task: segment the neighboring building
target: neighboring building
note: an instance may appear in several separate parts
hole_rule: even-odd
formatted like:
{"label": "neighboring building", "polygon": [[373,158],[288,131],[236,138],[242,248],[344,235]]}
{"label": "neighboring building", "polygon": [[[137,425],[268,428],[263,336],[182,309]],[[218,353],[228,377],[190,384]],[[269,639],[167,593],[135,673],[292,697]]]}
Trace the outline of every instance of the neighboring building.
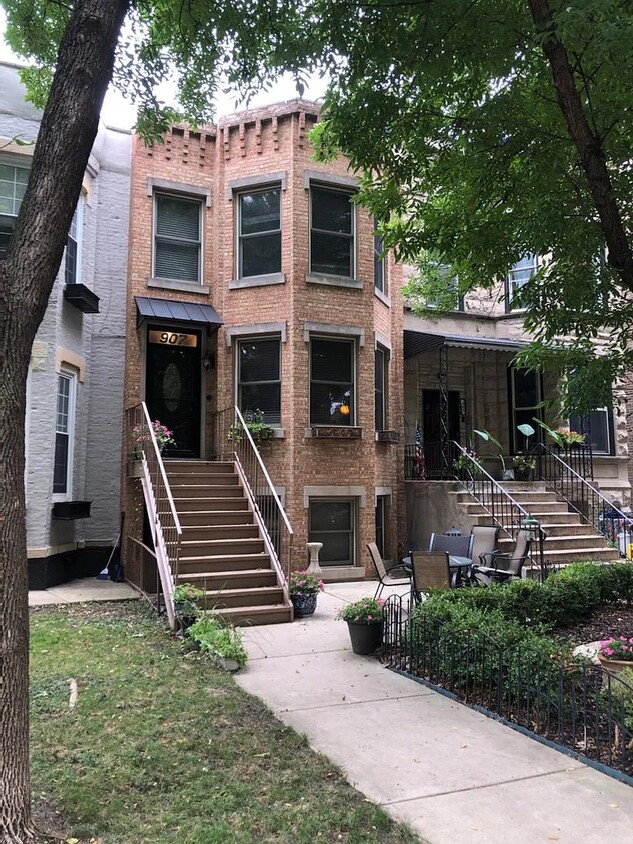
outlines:
{"label": "neighboring building", "polygon": [[[33,347],[27,387],[26,456],[27,539],[31,588],[44,588],[83,574],[97,574],[118,536],[120,520],[120,484],[119,473],[124,348],[131,133],[101,126],[90,158],[62,265]],[[6,250],[26,186],[41,113],[26,102],[17,67],[3,62],[0,66],[0,259]]]}
{"label": "neighboring building", "polygon": [[[327,579],[359,578],[372,573],[365,544],[378,538],[385,557],[395,560],[404,526],[403,442],[389,432],[402,430],[403,404],[401,270],[390,256],[383,259],[371,216],[352,202],[357,183],[342,158],[326,166],[313,161],[308,134],[318,117],[318,107],[301,100],[237,114],[200,131],[174,126],[163,143],[146,147],[135,137],[133,155],[125,382],[125,407],[146,401],[152,419],[158,419],[174,431],[176,444],[165,456],[195,460],[214,454],[214,414],[237,403],[242,411],[260,411],[277,436],[262,446],[262,455],[295,531],[293,568],[306,567],[306,541],[323,541],[321,561]],[[138,480],[124,479],[126,533],[138,539],[148,534],[143,529],[143,495]]]}

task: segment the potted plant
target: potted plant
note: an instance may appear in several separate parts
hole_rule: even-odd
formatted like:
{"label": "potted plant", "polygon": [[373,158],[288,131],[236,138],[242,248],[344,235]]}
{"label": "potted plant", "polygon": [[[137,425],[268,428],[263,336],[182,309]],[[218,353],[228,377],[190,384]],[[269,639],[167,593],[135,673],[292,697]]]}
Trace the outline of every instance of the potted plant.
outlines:
{"label": "potted plant", "polygon": [[497,456],[501,463],[502,469],[502,480],[514,480],[514,474],[513,470],[507,468],[504,457],[502,453],[502,444],[489,432],[485,430],[480,430],[474,429],[473,433],[477,435],[486,442],[490,442],[499,449],[499,453]]}
{"label": "potted plant", "polygon": [[535,458],[529,455],[521,454],[513,457],[514,476],[517,481],[529,481],[532,473],[536,467],[536,462]]}
{"label": "potted plant", "polygon": [[[273,439],[275,435],[275,429],[264,421],[264,411],[256,410],[254,411],[246,411],[244,414],[244,422],[256,445],[260,445],[264,441]],[[235,422],[230,427],[228,433],[228,438],[230,442],[240,443],[243,437],[243,428],[240,422]]]}
{"label": "potted plant", "polygon": [[174,590],[174,609],[182,630],[185,631],[196,621],[200,613],[198,602],[205,598],[205,592],[199,588],[189,583],[177,584]]}
{"label": "potted plant", "polygon": [[598,659],[602,667],[613,673],[619,673],[626,669],[633,669],[633,637],[627,637],[622,635],[618,638],[610,638],[601,642],[597,654]]}
{"label": "potted plant", "polygon": [[559,439],[561,447],[567,450],[572,447],[579,447],[585,444],[585,436],[582,434],[565,427],[560,427],[554,430]]}
{"label": "potted plant", "polygon": [[233,672],[245,666],[248,656],[243,644],[242,633],[231,626],[223,623],[218,617],[207,615],[197,619],[187,630],[187,636],[193,640],[198,646],[200,651],[210,656],[224,670]]}
{"label": "potted plant", "polygon": [[297,571],[290,574],[289,588],[291,600],[294,608],[295,617],[306,617],[312,615],[315,611],[317,604],[318,593],[323,590],[324,586],[323,581],[317,576],[310,574],[306,571]]}
{"label": "potted plant", "polygon": [[[173,432],[158,420],[153,420],[151,424],[157,443],[158,449],[161,454],[167,445],[175,445],[175,441],[173,437]],[[134,454],[135,459],[141,459],[144,447],[151,442],[151,435],[145,430],[143,425],[138,424],[133,427],[132,434],[133,434]]]}
{"label": "potted plant", "polygon": [[367,655],[373,653],[382,643],[382,607],[385,600],[366,597],[342,608],[337,614],[337,618],[347,622],[353,653],[360,655]]}
{"label": "potted plant", "polygon": [[459,477],[465,479],[471,479],[481,475],[482,469],[478,461],[478,456],[475,450],[471,448],[466,448],[465,453],[460,452],[459,456],[453,461],[453,467],[456,471]]}

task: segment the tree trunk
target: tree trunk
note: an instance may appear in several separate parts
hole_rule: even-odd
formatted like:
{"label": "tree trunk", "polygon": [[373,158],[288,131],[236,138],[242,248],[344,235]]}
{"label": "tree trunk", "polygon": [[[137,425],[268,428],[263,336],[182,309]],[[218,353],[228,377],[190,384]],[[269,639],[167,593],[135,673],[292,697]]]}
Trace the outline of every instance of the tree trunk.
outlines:
{"label": "tree trunk", "polygon": [[[24,478],[26,383],[31,347],[44,313],[59,269],[88,158],[95,138],[104,94],[111,79],[116,45],[129,0],[76,0],[59,49],[56,72],[38,136],[28,185],[6,259],[0,266],[0,747],[0,844],[24,844],[41,840],[31,821],[28,733],[28,580]],[[52,479],[40,478],[43,489],[52,489]]]}
{"label": "tree trunk", "polygon": [[633,291],[633,256],[611,180],[602,141],[592,130],[586,116],[566,49],[556,34],[555,25],[548,0],[528,0],[531,15],[539,33],[550,33],[542,42],[542,48],[551,69],[560,109],[565,119],[570,136],[579,154],[580,160],[598,215],[608,249],[608,262],[619,274],[621,284]]}

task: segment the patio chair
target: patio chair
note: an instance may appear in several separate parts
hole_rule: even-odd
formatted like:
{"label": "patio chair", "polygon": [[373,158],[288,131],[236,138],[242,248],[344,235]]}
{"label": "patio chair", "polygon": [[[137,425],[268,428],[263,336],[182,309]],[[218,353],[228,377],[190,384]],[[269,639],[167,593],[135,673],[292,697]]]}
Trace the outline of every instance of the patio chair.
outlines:
{"label": "patio chair", "polygon": [[456,536],[436,533],[432,533],[430,537],[429,546],[429,552],[447,552],[451,555],[462,557],[471,557],[471,551],[472,535],[462,535]]}
{"label": "patio chair", "polygon": [[472,543],[470,556],[475,565],[485,565],[485,560],[480,559],[483,555],[491,554],[496,551],[498,538],[500,527],[495,525],[490,526],[486,525],[474,525],[471,531]]}
{"label": "patio chair", "polygon": [[[379,598],[385,586],[395,586],[406,585],[410,587],[411,580],[407,571],[403,566],[397,565],[387,571],[383,560],[375,541],[366,545],[374,566],[379,582],[373,598]],[[396,571],[406,576],[406,579],[397,579],[391,576]]]}
{"label": "patio chair", "polygon": [[451,576],[448,552],[423,552],[413,551],[411,555],[412,573],[412,597],[414,602],[420,600],[421,593],[434,589],[451,589]]}
{"label": "patio chair", "polygon": [[476,582],[485,584],[492,582],[503,583],[521,578],[522,571],[524,563],[529,557],[531,543],[524,531],[520,530],[517,537],[513,551],[508,553],[501,553],[497,551],[480,555],[481,565],[473,565],[473,578]]}

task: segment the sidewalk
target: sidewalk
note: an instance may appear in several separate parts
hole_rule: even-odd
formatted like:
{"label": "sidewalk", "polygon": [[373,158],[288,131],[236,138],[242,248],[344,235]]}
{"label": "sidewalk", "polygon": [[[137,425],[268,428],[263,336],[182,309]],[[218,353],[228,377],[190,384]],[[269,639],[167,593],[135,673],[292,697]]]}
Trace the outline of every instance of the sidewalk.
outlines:
{"label": "sidewalk", "polygon": [[95,577],[79,579],[44,590],[37,590],[29,591],[29,607],[57,604],[78,603],[96,601],[112,601],[138,599],[139,593],[126,583],[116,583],[109,580],[100,580]]}
{"label": "sidewalk", "polygon": [[633,839],[633,789],[425,687],[384,668],[376,659],[352,655],[345,623],[333,620],[338,607],[374,591],[371,583],[328,584],[313,617],[291,624],[248,628],[244,637],[250,657],[247,668],[236,676],[239,685],[263,699],[283,722],[306,734],[312,747],[330,757],[344,770],[353,785],[399,820],[408,821],[429,844],[534,844],[554,841],[563,844],[629,844]]}

